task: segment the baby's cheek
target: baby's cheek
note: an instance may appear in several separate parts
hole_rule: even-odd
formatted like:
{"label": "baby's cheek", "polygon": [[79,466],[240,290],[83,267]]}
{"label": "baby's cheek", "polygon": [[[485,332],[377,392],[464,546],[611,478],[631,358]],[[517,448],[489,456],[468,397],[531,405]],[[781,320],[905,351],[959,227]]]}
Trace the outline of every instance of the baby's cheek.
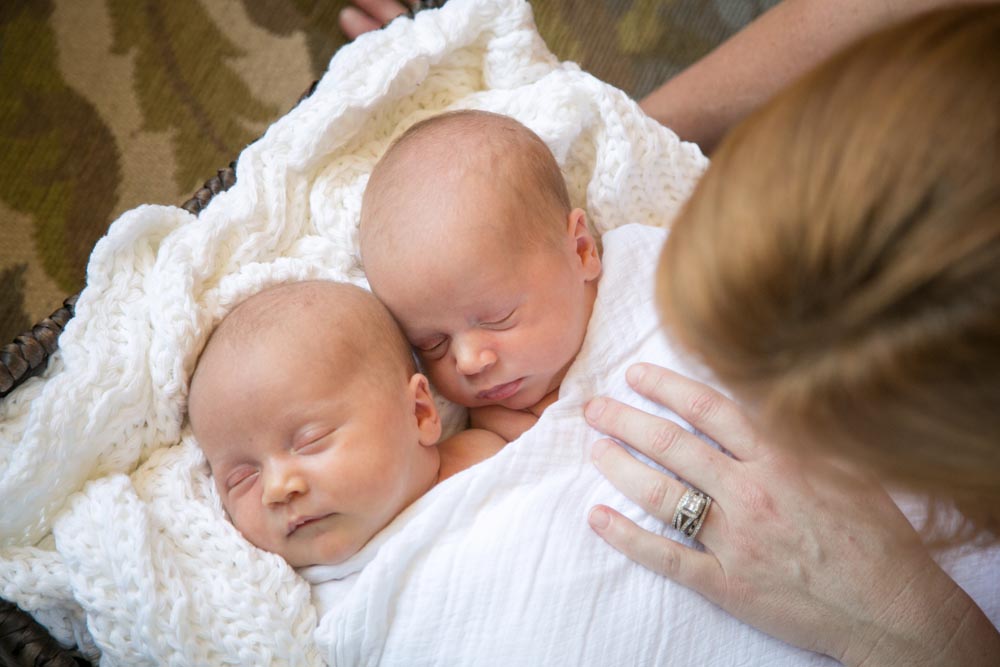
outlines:
{"label": "baby's cheek", "polygon": [[232,516],[225,488],[223,486],[219,481],[215,485],[215,489],[224,512],[229,520],[232,521]]}
{"label": "baby's cheek", "polygon": [[231,523],[239,529],[242,523],[239,516],[239,512],[229,503],[223,501],[222,506],[228,520]]}
{"label": "baby's cheek", "polygon": [[254,513],[250,512],[245,501],[235,500],[223,501],[223,508],[229,520],[245,537],[251,541],[256,525],[255,517]]}
{"label": "baby's cheek", "polygon": [[426,372],[435,388],[439,391],[447,393],[452,391],[456,383],[454,370],[450,368],[442,361],[434,361],[425,364]]}

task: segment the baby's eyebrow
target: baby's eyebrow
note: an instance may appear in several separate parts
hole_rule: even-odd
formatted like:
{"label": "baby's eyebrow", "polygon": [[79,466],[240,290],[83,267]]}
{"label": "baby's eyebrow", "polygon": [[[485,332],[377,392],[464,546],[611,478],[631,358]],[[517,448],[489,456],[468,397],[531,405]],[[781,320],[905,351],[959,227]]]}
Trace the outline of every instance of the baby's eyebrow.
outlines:
{"label": "baby's eyebrow", "polygon": [[229,455],[222,455],[215,460],[214,465],[212,460],[206,454],[206,462],[209,468],[210,474],[215,475],[223,471],[226,471],[230,469],[235,465],[232,460],[233,457]]}

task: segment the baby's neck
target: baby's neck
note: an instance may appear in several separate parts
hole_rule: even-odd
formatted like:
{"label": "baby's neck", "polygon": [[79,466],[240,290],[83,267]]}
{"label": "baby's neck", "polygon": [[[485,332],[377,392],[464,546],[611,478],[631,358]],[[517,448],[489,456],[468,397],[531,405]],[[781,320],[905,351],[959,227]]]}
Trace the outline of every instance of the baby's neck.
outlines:
{"label": "baby's neck", "polygon": [[556,388],[543,397],[539,402],[525,409],[525,410],[533,415],[537,418],[540,417],[546,408],[558,399],[559,391],[559,387]]}

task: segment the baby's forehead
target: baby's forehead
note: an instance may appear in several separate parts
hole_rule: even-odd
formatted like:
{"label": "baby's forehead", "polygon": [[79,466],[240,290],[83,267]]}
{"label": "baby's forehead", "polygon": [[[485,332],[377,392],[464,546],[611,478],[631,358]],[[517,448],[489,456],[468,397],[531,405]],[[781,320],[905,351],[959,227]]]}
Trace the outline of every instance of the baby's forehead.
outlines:
{"label": "baby's forehead", "polygon": [[551,156],[547,146],[529,129],[513,119],[493,114],[471,112],[434,117],[416,125],[399,137],[378,163],[372,175],[372,181],[378,183],[384,176],[389,192],[399,186],[434,188],[438,185],[455,185],[471,172],[498,175],[502,172],[509,178],[530,171],[526,167],[541,154]]}
{"label": "baby's forehead", "polygon": [[570,208],[560,168],[545,143],[529,129],[512,118],[479,112],[463,112],[435,117],[419,123],[402,135],[375,167],[364,195],[361,220],[361,250],[366,269],[413,255],[414,248],[445,243],[460,236],[468,247],[467,233],[493,235],[492,244],[529,239],[554,238],[561,227],[562,216]]}
{"label": "baby's forehead", "polygon": [[239,304],[221,320],[211,334],[199,360],[196,372],[204,366],[231,363],[233,357],[245,359],[246,363],[267,363],[268,359],[276,360],[287,355],[335,346],[339,340],[361,335],[362,323],[372,318],[362,316],[365,298],[374,300],[374,296],[356,287],[320,281],[310,281],[272,287],[252,295]]}

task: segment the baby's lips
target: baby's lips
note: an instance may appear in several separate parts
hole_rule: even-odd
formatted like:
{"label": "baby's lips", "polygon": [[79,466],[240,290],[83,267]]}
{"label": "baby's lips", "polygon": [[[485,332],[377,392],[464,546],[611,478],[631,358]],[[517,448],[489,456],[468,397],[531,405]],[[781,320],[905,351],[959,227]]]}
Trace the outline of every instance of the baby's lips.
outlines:
{"label": "baby's lips", "polygon": [[487,390],[478,393],[477,396],[480,400],[499,401],[509,398],[519,391],[524,378],[520,378],[514,381],[495,386]]}
{"label": "baby's lips", "polygon": [[286,537],[291,535],[296,531],[303,526],[325,517],[321,516],[302,516],[294,519],[288,522]]}

